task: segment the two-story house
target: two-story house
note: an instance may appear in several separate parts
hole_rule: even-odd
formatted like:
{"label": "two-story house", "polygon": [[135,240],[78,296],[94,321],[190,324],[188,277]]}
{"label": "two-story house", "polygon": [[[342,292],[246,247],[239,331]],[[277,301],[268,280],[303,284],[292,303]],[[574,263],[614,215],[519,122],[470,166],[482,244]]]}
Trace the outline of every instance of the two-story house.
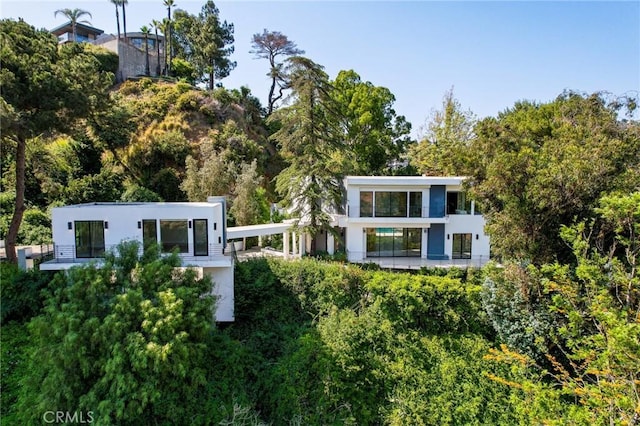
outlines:
{"label": "two-story house", "polygon": [[468,200],[462,186],[465,177],[396,176],[391,177],[349,176],[345,178],[346,199],[345,204],[346,215],[338,218],[339,227],[344,228],[348,261],[356,262],[386,258],[413,258],[440,261],[453,260],[466,260],[466,264],[482,264],[489,260],[490,250],[490,239],[484,232],[485,220],[476,207],[475,202]]}
{"label": "two-story house", "polygon": [[85,262],[100,262],[105,253],[124,241],[139,241],[142,247],[151,244],[158,244],[163,252],[168,253],[177,250],[185,266],[199,268],[203,274],[210,275],[214,284],[212,291],[217,298],[216,321],[234,321],[234,274],[233,257],[223,254],[227,239],[225,202],[223,197],[210,197],[206,203],[92,203],[54,208],[52,212],[52,229],[55,246],[54,260],[40,264],[40,270],[64,270]]}

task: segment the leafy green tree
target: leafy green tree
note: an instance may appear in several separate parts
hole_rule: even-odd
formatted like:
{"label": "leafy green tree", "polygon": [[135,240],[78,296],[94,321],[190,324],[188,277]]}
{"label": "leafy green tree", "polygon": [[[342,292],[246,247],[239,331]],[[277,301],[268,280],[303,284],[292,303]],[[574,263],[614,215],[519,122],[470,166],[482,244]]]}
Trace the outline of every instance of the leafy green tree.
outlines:
{"label": "leafy green tree", "polygon": [[432,111],[429,120],[426,124],[421,142],[411,146],[409,153],[410,161],[421,174],[432,176],[465,176],[468,172],[466,157],[471,155],[470,146],[475,136],[474,133],[475,117],[470,110],[463,110],[459,101],[454,97],[453,88],[444,95],[441,109]]}
{"label": "leafy green tree", "polygon": [[140,186],[136,184],[130,184],[120,198],[121,201],[126,202],[160,202],[164,200],[156,193],[146,188]]}
{"label": "leafy green tree", "polygon": [[255,159],[251,164],[242,164],[239,175],[235,178],[234,193],[234,197],[230,209],[230,213],[234,218],[236,225],[242,226],[261,223],[268,219],[268,209],[264,196],[264,192],[261,188],[262,178],[258,175],[257,162]]}
{"label": "leafy green tree", "polygon": [[187,195],[188,201],[206,201],[208,196],[229,194],[233,181],[233,173],[236,165],[225,162],[222,156],[216,152],[211,144],[203,143],[200,147],[200,156],[199,160],[192,156],[188,156],[186,160],[186,169],[185,178],[180,187]]}
{"label": "leafy green tree", "polygon": [[475,128],[476,137],[471,145],[468,158],[471,191],[473,196],[480,201],[487,221],[487,232],[492,236],[492,249],[495,254],[507,258],[527,259],[537,264],[555,260],[566,261],[572,257],[567,245],[558,237],[561,225],[593,217],[593,207],[604,193],[614,190],[631,191],[637,188],[640,166],[640,125],[636,122],[621,119],[624,108],[636,106],[633,99],[611,99],[602,94],[585,95],[565,93],[552,102],[544,104],[520,102],[497,117],[484,119]]}
{"label": "leafy green tree", "polygon": [[548,336],[553,346],[557,347],[564,356],[559,358],[552,350],[545,353],[552,365],[544,365],[507,347],[492,351],[489,358],[510,366],[510,374],[503,376],[496,375],[493,379],[523,390],[523,398],[518,407],[528,423],[569,424],[633,424],[637,421],[640,402],[637,390],[640,379],[640,327],[637,316],[640,305],[640,280],[638,274],[638,261],[640,253],[640,192],[628,194],[616,193],[602,198],[597,209],[600,221],[589,224],[582,222],[562,230],[563,239],[572,247],[576,260],[576,265],[548,264],[528,271],[532,279],[537,281],[544,297],[541,303],[554,320]]}
{"label": "leafy green tree", "polygon": [[99,71],[99,61],[75,43],[59,47],[56,38],[44,30],[37,31],[23,21],[1,20],[0,25],[0,81],[2,88],[2,100],[0,107],[2,118],[2,139],[15,142],[16,201],[14,214],[6,237],[8,258],[15,263],[15,244],[25,207],[25,192],[26,146],[29,140],[39,135],[65,130],[75,121],[102,107],[104,101],[108,99],[107,91],[112,82],[113,76]]}
{"label": "leafy green tree", "polygon": [[65,8],[54,11],[54,16],[61,14],[65,17],[70,20],[72,28],[73,40],[75,43],[77,40],[77,22],[90,24],[90,22],[86,20],[78,20],[83,16],[87,15],[92,18],[91,13],[85,10],[79,9],[78,8],[72,9]]}
{"label": "leafy green tree", "polygon": [[174,76],[180,80],[183,80],[190,84],[195,84],[197,77],[196,69],[191,63],[183,59],[179,58],[174,58],[171,65],[172,73]]}
{"label": "leafy green tree", "polygon": [[43,315],[32,320],[29,326],[34,344],[29,375],[25,381],[25,391],[20,402],[20,413],[24,423],[40,421],[44,412],[56,407],[60,410],[92,412],[96,422],[102,424],[148,424],[152,418],[154,422],[204,423],[203,416],[206,405],[207,366],[210,362],[207,356],[207,343],[211,337],[214,301],[210,294],[212,282],[207,277],[198,279],[196,271],[189,269],[181,270],[178,256],[160,257],[156,251],[140,256],[138,243],[126,243],[119,246],[118,253],[106,255],[103,266],[86,265],[55,276]]}
{"label": "leafy green tree", "polygon": [[344,131],[343,138],[346,145],[345,150],[350,159],[349,168],[349,173],[354,174],[373,175],[390,174],[389,164],[394,160],[398,160],[405,154],[406,148],[410,140],[409,135],[411,126],[403,116],[398,116],[392,107],[396,97],[386,88],[374,86],[371,82],[363,82],[358,74],[351,70],[340,72],[332,84],[331,96],[336,105],[338,117],[343,125]]}
{"label": "leafy green tree", "polygon": [[[254,54],[256,58],[269,60],[270,70],[267,75],[271,78],[271,84],[268,96],[267,115],[272,114],[276,102],[283,98],[284,94],[284,90],[288,87],[288,80],[283,71],[283,62],[276,62],[276,58],[280,56],[295,56],[305,54],[303,50],[297,48],[297,45],[285,35],[277,31],[268,31],[264,29],[262,34],[258,33],[254,34],[252,38],[252,50],[249,52]],[[276,86],[278,87],[279,93],[275,95]]]}
{"label": "leafy green tree", "polygon": [[343,142],[339,136],[337,125],[337,112],[331,96],[331,87],[323,67],[306,58],[300,57],[288,58],[292,92],[294,100],[290,106],[278,110],[269,117],[269,122],[277,121],[282,127],[271,137],[280,144],[282,155],[290,164],[277,176],[276,187],[291,210],[291,214],[298,219],[298,225],[302,222],[304,231],[314,236],[321,230],[331,231],[329,210],[339,211],[342,198],[341,176],[344,170]]}
{"label": "leafy green tree", "polygon": [[185,13],[177,14],[173,28],[176,33],[176,40],[182,43],[181,50],[185,58],[196,66],[199,81],[206,82],[209,90],[213,90],[215,86],[215,79],[225,78],[236,67],[236,62],[230,60],[229,56],[233,53],[234,31],[234,26],[226,21],[220,21],[219,12],[213,1],[208,0],[202,8],[201,12],[196,16]]}

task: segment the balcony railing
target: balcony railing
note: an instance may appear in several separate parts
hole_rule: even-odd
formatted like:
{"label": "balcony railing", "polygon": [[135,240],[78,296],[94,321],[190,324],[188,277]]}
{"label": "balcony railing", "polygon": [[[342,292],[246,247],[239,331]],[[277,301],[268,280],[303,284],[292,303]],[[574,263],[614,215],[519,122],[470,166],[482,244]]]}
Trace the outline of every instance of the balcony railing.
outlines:
{"label": "balcony railing", "polygon": [[347,254],[350,262],[355,263],[371,263],[376,264],[382,268],[391,269],[419,269],[423,267],[437,267],[480,268],[490,261],[489,256],[473,256],[467,259],[445,259],[437,260],[418,257],[367,257],[365,252],[359,252],[349,251]]}
{"label": "balcony railing", "polygon": [[[53,257],[52,262],[59,263],[86,263],[92,261],[103,259],[105,253],[112,252],[117,250],[118,245],[106,245],[104,248],[100,247],[86,248],[82,251],[91,255],[78,257],[75,245],[62,245],[54,244]],[[224,259],[224,254],[222,246],[217,244],[209,244],[207,248],[207,255],[195,255],[191,246],[189,253],[179,253],[180,258],[185,262],[216,260]],[[138,254],[142,256],[143,248],[141,247]]]}

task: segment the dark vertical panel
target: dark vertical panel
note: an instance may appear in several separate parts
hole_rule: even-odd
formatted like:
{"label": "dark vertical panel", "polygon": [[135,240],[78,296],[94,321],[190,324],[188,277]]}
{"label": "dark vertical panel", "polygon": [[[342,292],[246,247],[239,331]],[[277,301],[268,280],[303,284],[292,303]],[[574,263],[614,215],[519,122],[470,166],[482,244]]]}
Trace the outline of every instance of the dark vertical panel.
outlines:
{"label": "dark vertical panel", "polygon": [[429,217],[445,217],[446,193],[446,187],[443,185],[435,185],[430,187],[430,195],[429,202],[430,200],[429,211]]}

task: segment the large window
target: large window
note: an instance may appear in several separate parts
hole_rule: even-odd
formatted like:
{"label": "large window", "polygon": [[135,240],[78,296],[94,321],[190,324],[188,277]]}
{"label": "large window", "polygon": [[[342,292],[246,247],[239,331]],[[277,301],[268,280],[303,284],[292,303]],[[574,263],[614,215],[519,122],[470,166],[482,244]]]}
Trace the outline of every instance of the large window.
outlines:
{"label": "large window", "polygon": [[393,191],[376,191],[375,193],[371,191],[360,191],[360,217],[422,217],[422,192]]}
{"label": "large window", "polygon": [[421,253],[421,228],[365,228],[366,237],[367,257],[420,257]]}
{"label": "large window", "polygon": [[143,238],[143,246],[145,250],[151,246],[156,245],[158,241],[157,238],[157,224],[155,219],[151,220],[142,220]]}
{"label": "large window", "polygon": [[160,236],[163,252],[172,252],[176,247],[179,253],[188,253],[188,224],[187,220],[160,220]]}
{"label": "large window", "polygon": [[360,194],[360,217],[373,217],[373,192],[369,191],[361,191]]}
{"label": "large window", "polygon": [[452,259],[471,259],[472,239],[472,234],[453,234],[453,242]]}
{"label": "large window", "polygon": [[447,215],[456,214],[471,214],[471,200],[467,198],[466,194],[463,192],[447,192]]}
{"label": "large window", "polygon": [[407,192],[375,192],[375,217],[407,217]]}
{"label": "large window", "polygon": [[76,258],[91,258],[104,256],[105,250],[104,225],[104,221],[75,221]]}
{"label": "large window", "polygon": [[409,217],[422,217],[422,192],[409,192]]}
{"label": "large window", "polygon": [[207,223],[207,219],[194,219],[193,222],[194,246],[194,256],[208,256],[208,244]]}

